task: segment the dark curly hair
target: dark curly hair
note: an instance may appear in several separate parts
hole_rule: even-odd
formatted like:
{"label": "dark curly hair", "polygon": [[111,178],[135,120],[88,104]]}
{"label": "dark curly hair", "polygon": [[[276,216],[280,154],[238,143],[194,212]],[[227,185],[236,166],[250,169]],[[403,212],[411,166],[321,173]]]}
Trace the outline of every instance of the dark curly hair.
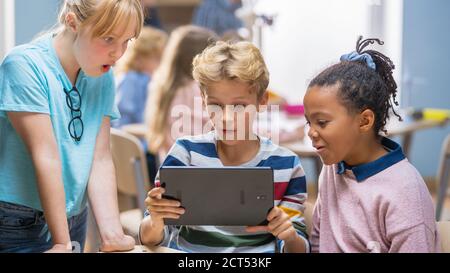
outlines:
{"label": "dark curly hair", "polygon": [[375,115],[374,130],[376,135],[379,135],[380,131],[387,133],[385,126],[389,117],[390,109],[401,121],[402,119],[395,110],[393,104],[398,105],[397,98],[397,85],[393,77],[392,72],[395,67],[393,63],[388,57],[377,51],[373,50],[364,50],[368,45],[376,42],[381,45],[385,43],[377,39],[365,39],[361,36],[357,40],[356,51],[359,54],[367,53],[371,56],[376,66],[376,70],[371,69],[364,61],[343,61],[326,69],[314,78],[310,83],[308,88],[316,86],[320,87],[338,85],[338,96],[349,110],[353,113],[357,113],[369,109],[373,111]]}

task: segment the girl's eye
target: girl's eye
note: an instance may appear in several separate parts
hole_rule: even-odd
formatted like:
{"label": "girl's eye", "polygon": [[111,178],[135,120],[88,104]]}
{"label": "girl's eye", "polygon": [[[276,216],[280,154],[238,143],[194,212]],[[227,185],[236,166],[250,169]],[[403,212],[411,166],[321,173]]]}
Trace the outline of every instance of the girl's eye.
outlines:
{"label": "girl's eye", "polygon": [[321,128],[323,128],[327,125],[328,121],[322,120],[318,120],[317,123]]}
{"label": "girl's eye", "polygon": [[112,43],[114,39],[111,37],[106,37],[102,39],[108,44],[111,44]]}

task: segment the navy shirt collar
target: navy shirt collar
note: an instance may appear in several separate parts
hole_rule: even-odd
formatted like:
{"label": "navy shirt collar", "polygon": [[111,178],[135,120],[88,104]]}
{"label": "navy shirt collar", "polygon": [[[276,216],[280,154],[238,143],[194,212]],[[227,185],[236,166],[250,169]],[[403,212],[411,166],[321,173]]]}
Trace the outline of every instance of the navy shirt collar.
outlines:
{"label": "navy shirt collar", "polygon": [[405,159],[405,155],[404,155],[400,145],[393,141],[387,138],[383,137],[381,143],[389,152],[389,153],[374,161],[367,163],[355,166],[349,166],[343,161],[337,164],[337,174],[343,174],[347,169],[352,171],[356,178],[357,182],[362,182],[368,178],[376,174]]}

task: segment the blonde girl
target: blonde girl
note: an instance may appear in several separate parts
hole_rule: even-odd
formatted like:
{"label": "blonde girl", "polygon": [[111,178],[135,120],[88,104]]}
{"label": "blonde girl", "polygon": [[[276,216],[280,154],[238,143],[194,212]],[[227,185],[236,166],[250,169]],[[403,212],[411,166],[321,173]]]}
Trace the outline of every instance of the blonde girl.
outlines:
{"label": "blonde girl", "polygon": [[143,22],[142,8],[139,0],[65,0],[60,12],[58,27],[30,43],[17,47],[5,58],[0,67],[0,252],[18,252],[71,251],[73,247],[83,249],[86,233],[87,201],[89,200],[101,237],[101,251],[127,250],[133,248],[134,240],[123,233],[119,220],[116,192],[116,181],[114,168],[109,147],[110,121],[120,116],[114,105],[114,81],[111,68],[124,53],[130,40],[139,35]]}

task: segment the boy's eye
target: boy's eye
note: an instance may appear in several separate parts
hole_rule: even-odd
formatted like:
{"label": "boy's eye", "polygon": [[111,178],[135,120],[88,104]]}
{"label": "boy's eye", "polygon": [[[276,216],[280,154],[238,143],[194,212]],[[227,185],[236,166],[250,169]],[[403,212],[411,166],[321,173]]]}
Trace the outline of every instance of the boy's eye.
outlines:
{"label": "boy's eye", "polygon": [[235,104],[237,105],[233,105],[235,111],[236,111],[240,112],[245,110],[246,105],[242,104]]}
{"label": "boy's eye", "polygon": [[219,104],[211,103],[207,105],[207,110],[212,113],[223,112],[223,106]]}
{"label": "boy's eye", "polygon": [[222,108],[222,105],[214,103],[210,103],[209,102],[208,107],[217,107]]}

